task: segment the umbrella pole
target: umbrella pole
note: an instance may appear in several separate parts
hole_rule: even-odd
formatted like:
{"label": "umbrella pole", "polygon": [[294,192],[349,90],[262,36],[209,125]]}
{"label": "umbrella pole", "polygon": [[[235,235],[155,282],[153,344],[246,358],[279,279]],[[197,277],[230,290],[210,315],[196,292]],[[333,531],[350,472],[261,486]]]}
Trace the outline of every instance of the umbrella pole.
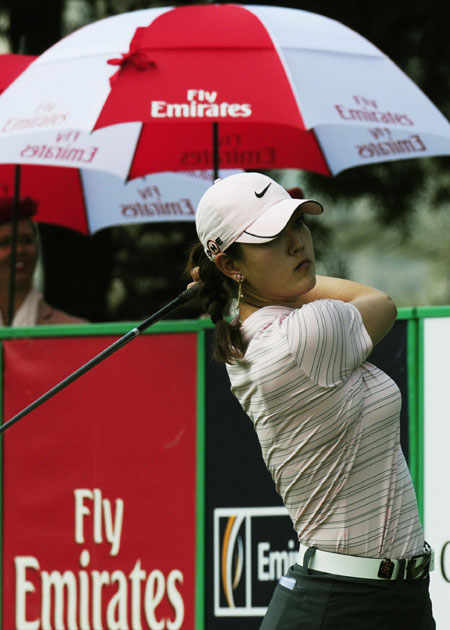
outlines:
{"label": "umbrella pole", "polygon": [[177,307],[192,299],[196,295],[198,288],[194,286],[180,293],[177,297],[145,320],[139,325],[131,330],[86,363],[18,413],[0,427],[1,433],[32,411],[98,364],[138,336],[145,330],[160,319],[171,312]]}
{"label": "umbrella pole", "polygon": [[219,177],[218,171],[219,173],[219,150],[218,143],[219,145],[218,136],[218,123],[213,121],[213,165],[214,181]]}
{"label": "umbrella pole", "polygon": [[[11,261],[10,272],[9,289],[8,308],[7,321],[9,326],[12,326],[14,315],[15,289],[15,284],[17,248],[18,219],[19,213],[18,211],[20,195],[20,185],[21,167],[19,163],[15,168],[14,200],[13,203],[12,228],[11,245]],[[19,40],[19,47],[17,52],[20,54],[24,54],[26,50],[26,37],[22,34]]]}
{"label": "umbrella pole", "polygon": [[20,185],[21,166],[16,164],[15,171],[14,198],[13,205],[12,222],[11,245],[11,255],[10,270],[9,289],[8,308],[7,321],[9,326],[12,326],[14,315],[15,289],[16,264],[17,252],[18,223],[19,213]]}

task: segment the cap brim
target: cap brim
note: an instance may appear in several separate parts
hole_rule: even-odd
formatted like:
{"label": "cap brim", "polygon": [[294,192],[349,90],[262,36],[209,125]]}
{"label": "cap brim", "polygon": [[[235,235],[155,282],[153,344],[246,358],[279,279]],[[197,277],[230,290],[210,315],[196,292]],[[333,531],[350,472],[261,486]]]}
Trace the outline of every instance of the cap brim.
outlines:
{"label": "cap brim", "polygon": [[272,205],[237,238],[235,242],[246,243],[265,243],[277,238],[286,226],[290,218],[295,210],[301,207],[303,213],[314,215],[318,215],[323,212],[323,208],[321,204],[316,201],[307,199],[301,200],[289,198],[278,202]]}

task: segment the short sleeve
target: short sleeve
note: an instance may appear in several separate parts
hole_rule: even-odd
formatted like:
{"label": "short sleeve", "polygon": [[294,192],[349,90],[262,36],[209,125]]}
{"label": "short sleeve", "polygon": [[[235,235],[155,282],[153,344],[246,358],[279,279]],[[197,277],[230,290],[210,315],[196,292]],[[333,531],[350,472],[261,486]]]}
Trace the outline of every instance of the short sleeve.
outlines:
{"label": "short sleeve", "polygon": [[297,364],[313,381],[322,386],[331,387],[347,379],[353,370],[363,363],[370,353],[373,346],[369,335],[364,326],[361,315],[357,308],[351,304],[340,301],[324,299],[315,301],[305,305],[299,309],[295,309],[284,321],[289,349]]}

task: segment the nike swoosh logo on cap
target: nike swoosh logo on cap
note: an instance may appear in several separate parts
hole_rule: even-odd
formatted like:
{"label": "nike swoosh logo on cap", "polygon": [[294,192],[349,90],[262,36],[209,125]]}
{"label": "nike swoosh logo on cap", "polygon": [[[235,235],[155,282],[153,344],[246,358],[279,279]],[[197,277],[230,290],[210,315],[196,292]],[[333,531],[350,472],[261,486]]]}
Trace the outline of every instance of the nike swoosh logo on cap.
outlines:
{"label": "nike swoosh logo on cap", "polygon": [[271,184],[270,182],[265,189],[259,193],[255,191],[255,196],[258,198],[262,198],[264,196]]}

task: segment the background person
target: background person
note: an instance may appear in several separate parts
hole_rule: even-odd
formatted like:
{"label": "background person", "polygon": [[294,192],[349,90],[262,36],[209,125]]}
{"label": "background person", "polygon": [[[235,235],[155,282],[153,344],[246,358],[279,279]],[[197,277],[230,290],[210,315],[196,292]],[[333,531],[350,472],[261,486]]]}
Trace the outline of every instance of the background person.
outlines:
{"label": "background person", "polygon": [[[39,250],[37,229],[32,219],[37,209],[36,203],[30,198],[19,200],[17,231],[17,239],[15,273],[14,314],[12,327],[32,326],[44,324],[56,324],[81,323],[87,320],[66,313],[51,306],[45,302],[42,292],[33,287],[33,278],[38,258]],[[0,199],[0,325],[5,326],[8,318],[9,300],[10,271],[12,262],[12,235],[13,197]]]}
{"label": "background person", "polygon": [[[321,205],[314,201],[293,199],[274,181],[260,173],[244,173],[217,182],[203,196],[197,209],[196,224],[200,242],[191,249],[188,267],[194,280],[200,280],[200,294],[216,328],[215,357],[226,364],[232,391],[252,421],[260,443],[264,461],[290,515],[300,543],[298,561],[278,583],[260,630],[366,630],[374,628],[424,630],[435,629],[428,589],[431,552],[424,539],[412,482],[400,445],[399,422],[401,399],[397,385],[383,372],[366,361],[372,349],[388,332],[396,319],[396,306],[384,292],[350,281],[316,276],[312,236],[304,221],[304,215],[321,213]],[[237,293],[239,317],[230,323],[225,320],[228,303]]]}

